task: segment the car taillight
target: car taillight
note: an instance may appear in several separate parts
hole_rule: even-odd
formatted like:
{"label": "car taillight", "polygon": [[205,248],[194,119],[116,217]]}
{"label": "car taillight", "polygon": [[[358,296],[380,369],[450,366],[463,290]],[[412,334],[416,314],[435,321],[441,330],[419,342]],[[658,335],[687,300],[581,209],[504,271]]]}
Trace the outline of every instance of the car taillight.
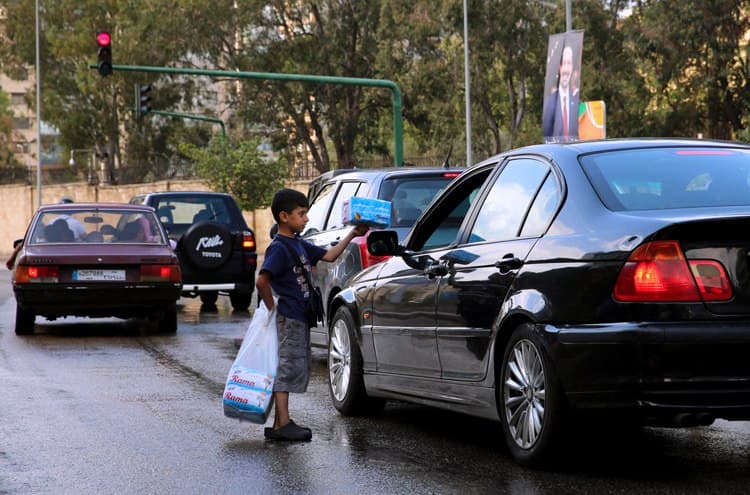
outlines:
{"label": "car taillight", "polygon": [[727,274],[723,266],[718,261],[710,260],[690,260],[689,264],[701,295],[704,301],[725,301],[733,298],[733,291]]}
{"label": "car taillight", "polygon": [[460,174],[460,172],[446,172],[441,175],[445,178],[455,178],[459,176]]}
{"label": "car taillight", "polygon": [[30,265],[20,265],[16,268],[15,279],[17,283],[57,283],[59,279],[59,266],[43,265],[38,266]]}
{"label": "car taillight", "polygon": [[732,290],[724,267],[719,262],[712,260],[693,260],[687,261],[677,241],[653,241],[640,246],[632,253],[620,272],[614,290],[614,300],[626,302],[692,302],[729,300],[732,296]]}
{"label": "car taillight", "polygon": [[249,232],[243,232],[242,245],[243,249],[248,250],[256,250],[256,245],[255,240],[253,234]]}
{"label": "car taillight", "polygon": [[167,265],[141,265],[140,274],[140,282],[181,282],[181,273],[179,265],[173,264],[169,264]]}
{"label": "car taillight", "polygon": [[386,260],[390,258],[390,256],[377,256],[373,255],[368,251],[367,247],[366,236],[353,238],[352,242],[359,247],[360,255],[362,262],[362,267],[363,269],[381,262]]}

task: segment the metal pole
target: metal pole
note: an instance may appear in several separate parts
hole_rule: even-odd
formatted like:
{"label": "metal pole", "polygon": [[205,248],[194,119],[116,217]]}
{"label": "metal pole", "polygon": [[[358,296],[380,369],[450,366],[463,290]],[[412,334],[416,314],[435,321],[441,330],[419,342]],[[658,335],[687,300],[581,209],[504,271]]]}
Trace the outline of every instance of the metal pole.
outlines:
{"label": "metal pole", "polygon": [[37,140],[37,202],[37,209],[41,204],[42,172],[42,165],[41,156],[42,152],[41,131],[41,91],[40,48],[40,19],[39,0],[36,0],[35,6],[36,20],[36,108]]}
{"label": "metal pole", "polygon": [[[175,74],[181,74],[200,75],[212,77],[244,78],[253,79],[290,81],[307,82],[323,84],[337,84],[387,88],[391,90],[393,103],[394,157],[395,166],[403,166],[403,134],[402,111],[402,97],[400,89],[396,83],[389,80],[346,77],[275,73],[267,73],[219,70],[177,68],[144,66],[118,65],[112,65],[113,70]],[[96,69],[97,65],[91,64],[89,68]]]}
{"label": "metal pole", "polygon": [[568,32],[572,31],[572,15],[571,0],[566,0],[565,4],[566,12],[566,32]]}
{"label": "metal pole", "polygon": [[226,135],[225,124],[222,119],[198,115],[189,114],[174,112],[167,111],[151,110],[148,114],[153,114],[181,118],[204,121],[215,123],[220,125],[221,131],[222,143],[226,143]]}
{"label": "metal pole", "polygon": [[464,0],[463,4],[464,14],[464,48],[465,70],[465,93],[466,147],[466,167],[473,165],[472,152],[472,135],[470,98],[470,81],[469,58],[468,16],[468,9],[467,4],[468,0]]}

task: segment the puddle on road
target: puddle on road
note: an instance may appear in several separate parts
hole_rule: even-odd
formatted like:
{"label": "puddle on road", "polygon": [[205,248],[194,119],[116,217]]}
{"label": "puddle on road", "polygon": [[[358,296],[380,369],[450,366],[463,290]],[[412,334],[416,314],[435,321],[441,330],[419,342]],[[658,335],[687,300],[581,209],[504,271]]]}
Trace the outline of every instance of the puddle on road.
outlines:
{"label": "puddle on road", "polygon": [[214,308],[207,308],[201,303],[200,298],[181,298],[178,304],[179,318],[181,323],[193,324],[210,323],[229,323],[247,321],[251,319],[254,307],[251,303],[250,311],[234,311],[231,306],[230,299],[226,296],[220,296]]}

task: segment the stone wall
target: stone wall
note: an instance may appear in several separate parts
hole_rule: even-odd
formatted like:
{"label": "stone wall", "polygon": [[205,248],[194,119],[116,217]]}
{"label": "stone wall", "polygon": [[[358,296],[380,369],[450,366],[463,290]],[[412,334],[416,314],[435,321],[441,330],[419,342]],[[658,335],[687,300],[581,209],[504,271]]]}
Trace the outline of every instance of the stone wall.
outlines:
{"label": "stone wall", "polygon": [[[106,185],[92,186],[84,182],[49,185],[42,185],[42,204],[57,203],[64,196],[70,197],[76,202],[128,202],[132,196],[149,192],[174,191],[205,191],[210,190],[205,182],[198,180],[187,180],[183,181],[162,181],[153,183],[115,186]],[[0,223],[3,227],[0,231],[0,253],[10,253],[14,240],[23,237],[36,209],[36,186],[18,185],[0,185]],[[255,234],[259,253],[264,253],[270,239],[268,234],[273,223],[272,212],[269,208],[250,212],[244,210],[243,215]],[[287,183],[288,187],[307,193],[309,181]]]}

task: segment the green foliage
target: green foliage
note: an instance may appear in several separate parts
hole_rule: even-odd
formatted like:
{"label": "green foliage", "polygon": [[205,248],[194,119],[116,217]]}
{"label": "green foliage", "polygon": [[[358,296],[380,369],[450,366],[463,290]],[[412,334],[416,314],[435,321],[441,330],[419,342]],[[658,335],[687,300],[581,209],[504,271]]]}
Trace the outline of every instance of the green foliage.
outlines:
{"label": "green foliage", "polygon": [[208,147],[200,147],[190,144],[180,144],[180,151],[194,161],[199,177],[207,181],[213,190],[230,194],[235,198],[242,209],[249,211],[270,206],[273,195],[277,190],[283,187],[289,172],[286,159],[269,160],[258,150],[259,140],[243,140],[236,144],[226,143],[219,139],[214,139]]}
{"label": "green foliage", "polygon": [[[454,162],[465,155],[465,109],[463,0],[242,0],[58,0],[42,3],[42,81],[44,118],[61,131],[65,149],[95,148],[100,155],[107,153],[110,171],[125,170],[132,181],[173,172],[182,146],[193,154],[207,144],[216,128],[153,115],[136,122],[132,114],[135,83],[151,84],[154,110],[200,112],[226,119],[228,132],[237,139],[262,137],[290,155],[289,160],[312,161],[320,172],[336,167],[356,166],[379,159],[392,163],[393,121],[390,90],[353,86],[254,80],[226,81],[227,101],[205,94],[209,79],[118,71],[104,80],[88,66],[96,60],[95,32],[108,29],[113,34],[113,61],[117,65],[180,66],[277,73],[289,73],[394,80],[402,90],[405,146],[409,153],[443,157],[452,149]],[[584,31],[581,99],[606,101],[608,136],[696,136],[734,139],[747,137],[750,120],[749,64],[745,34],[750,31],[748,0],[677,1],[576,0],[573,4],[573,28]],[[469,0],[468,5],[473,156],[477,160],[511,147],[540,142],[542,101],[548,36],[565,31],[564,3],[521,0]],[[0,44],[0,66],[8,74],[34,61],[34,4],[29,1],[5,2],[7,43]],[[231,184],[219,166],[202,168],[202,175],[217,173],[216,183],[227,189]],[[0,139],[5,119],[0,107]],[[621,15],[631,5],[633,15]]]}
{"label": "green foliage", "polygon": [[[10,101],[7,93],[0,89],[0,167],[6,168],[19,166],[13,154],[13,131],[12,124],[13,114],[9,107]],[[9,173],[6,170],[6,175]]]}

